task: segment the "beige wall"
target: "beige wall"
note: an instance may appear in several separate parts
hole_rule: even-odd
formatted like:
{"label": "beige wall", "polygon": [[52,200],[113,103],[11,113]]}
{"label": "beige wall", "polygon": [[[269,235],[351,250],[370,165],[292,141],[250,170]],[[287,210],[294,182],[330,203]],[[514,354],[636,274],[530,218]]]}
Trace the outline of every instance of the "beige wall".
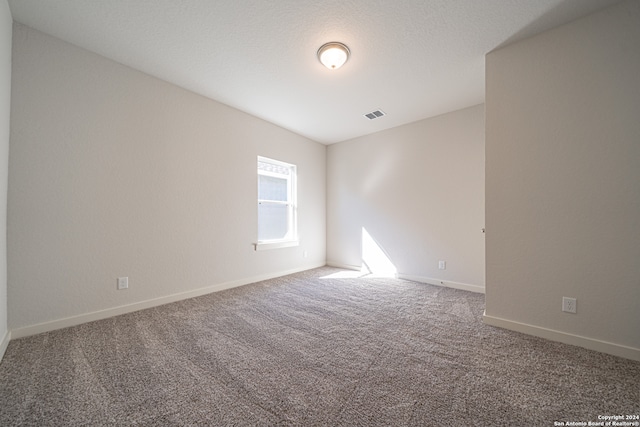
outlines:
{"label": "beige wall", "polygon": [[[54,322],[50,327],[67,325],[59,320],[98,312],[98,317],[119,313],[115,308],[165,297],[202,288],[242,284],[252,280],[325,264],[325,199],[326,147],[256,118],[16,23],[13,36],[14,48],[8,219],[9,307],[9,326],[17,336],[49,328],[28,328],[36,324]],[[300,247],[255,252],[252,244],[257,238],[257,198],[256,157],[260,155],[293,163],[298,167]],[[129,276],[129,290],[115,290],[118,276]]]}
{"label": "beige wall", "polygon": [[[490,53],[486,58],[486,215],[487,227],[486,315],[504,326],[596,348],[635,358],[640,356],[640,141],[640,2],[629,1],[521,42]],[[577,298],[577,315],[560,312],[562,296]]]}
{"label": "beige wall", "polygon": [[[431,283],[462,287],[480,291],[484,286],[484,236],[481,231],[484,226],[484,107],[480,105],[329,146],[328,151],[327,194],[327,259],[330,264],[357,267],[362,265],[362,230],[363,226],[378,244],[398,270],[399,275]],[[438,260],[446,260],[446,270],[438,270]]]}
{"label": "beige wall", "polygon": [[11,67],[12,33],[12,19],[7,0],[0,0],[0,361],[3,355],[9,340],[7,321],[7,255],[6,238],[7,230],[6,225],[7,201],[8,157],[9,149],[10,125]]}

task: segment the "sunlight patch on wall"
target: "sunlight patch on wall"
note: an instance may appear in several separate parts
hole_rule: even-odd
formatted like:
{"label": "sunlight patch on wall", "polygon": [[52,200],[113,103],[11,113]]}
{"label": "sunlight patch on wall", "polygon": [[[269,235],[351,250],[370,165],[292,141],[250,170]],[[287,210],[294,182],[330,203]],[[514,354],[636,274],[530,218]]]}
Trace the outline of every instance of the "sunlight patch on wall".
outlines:
{"label": "sunlight patch on wall", "polygon": [[369,233],[366,228],[362,227],[361,247],[362,263],[360,269],[338,271],[338,272],[321,277],[321,279],[340,279],[366,277],[390,277],[397,278],[397,269],[384,250]]}
{"label": "sunlight patch on wall", "polygon": [[364,227],[362,229],[362,270],[367,271],[371,275],[377,277],[397,277],[397,269],[383,249],[372,237]]}

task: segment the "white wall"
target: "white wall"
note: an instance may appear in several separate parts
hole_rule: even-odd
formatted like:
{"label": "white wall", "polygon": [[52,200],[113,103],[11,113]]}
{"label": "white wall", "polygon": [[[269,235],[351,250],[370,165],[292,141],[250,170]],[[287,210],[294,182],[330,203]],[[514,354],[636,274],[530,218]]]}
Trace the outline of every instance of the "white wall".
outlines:
{"label": "white wall", "polygon": [[12,34],[12,18],[8,4],[6,0],[0,0],[0,360],[1,360],[9,340],[7,321],[7,251],[6,240],[7,230],[6,226],[7,202],[7,189],[10,125],[11,68]]}
{"label": "white wall", "polygon": [[[484,226],[484,107],[480,105],[329,146],[328,151],[327,192],[327,261],[334,265],[360,267],[362,263],[362,231],[363,227],[387,254],[401,276],[438,284],[462,287],[481,291],[484,286],[484,236],[481,230]],[[438,260],[446,260],[446,270],[438,270]]]}
{"label": "white wall", "polygon": [[[486,58],[487,81],[486,98],[486,255],[487,259],[486,312],[488,322],[633,358],[640,358],[640,154],[640,2],[628,1],[521,42],[490,53]],[[562,296],[577,298],[577,315],[560,312]]]}
{"label": "white wall", "polygon": [[[256,118],[16,23],[13,36],[14,46],[8,222],[9,327],[19,336],[119,313],[117,307],[161,298],[146,305],[169,301],[172,294],[194,295],[201,288],[217,289],[325,264],[325,219],[326,147]],[[255,252],[252,244],[257,240],[257,190],[256,159],[258,154],[298,165],[300,247]],[[115,290],[118,276],[129,276],[129,290]]]}

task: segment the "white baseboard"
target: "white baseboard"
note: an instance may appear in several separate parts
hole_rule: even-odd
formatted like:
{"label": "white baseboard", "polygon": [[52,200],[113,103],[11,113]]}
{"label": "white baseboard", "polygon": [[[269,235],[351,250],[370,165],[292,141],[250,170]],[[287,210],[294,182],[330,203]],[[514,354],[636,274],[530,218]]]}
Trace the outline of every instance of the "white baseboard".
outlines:
{"label": "white baseboard", "polygon": [[9,343],[11,339],[11,331],[7,331],[5,335],[0,343],[0,362],[1,362],[3,358]]}
{"label": "white baseboard", "polygon": [[430,278],[418,276],[402,274],[398,272],[397,277],[403,279],[417,282],[446,287],[464,290],[473,292],[478,293],[485,293],[485,287],[483,286],[468,284],[463,283]]}
{"label": "white baseboard", "polygon": [[271,279],[315,268],[323,267],[326,263],[322,262],[295,269],[274,273],[270,273],[218,284],[194,290],[170,295],[121,306],[106,309],[29,326],[13,329],[10,334],[11,338],[15,339],[60,329],[133,312],[204,295],[253,283]]}
{"label": "white baseboard", "polygon": [[345,269],[357,271],[360,271],[362,268],[362,266],[339,263],[340,262],[327,261],[326,265],[331,267]]}
{"label": "white baseboard", "polygon": [[640,349],[626,346],[568,333],[504,319],[487,315],[485,311],[483,318],[483,322],[488,325],[495,326],[543,338],[554,341],[577,346],[637,361],[640,361]]}
{"label": "white baseboard", "polygon": [[[440,286],[464,290],[479,293],[485,293],[485,287],[483,286],[461,283],[459,282],[447,281],[420,276],[397,273],[395,276],[400,279]],[[331,261],[327,261],[327,265],[331,267],[353,270],[358,271],[362,270],[362,266],[358,266]]]}

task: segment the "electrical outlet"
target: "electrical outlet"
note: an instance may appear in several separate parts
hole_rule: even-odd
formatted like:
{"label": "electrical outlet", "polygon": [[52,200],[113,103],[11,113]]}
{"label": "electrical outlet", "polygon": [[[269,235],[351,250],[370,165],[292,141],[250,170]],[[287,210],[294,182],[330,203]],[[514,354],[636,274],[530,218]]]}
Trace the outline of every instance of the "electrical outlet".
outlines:
{"label": "electrical outlet", "polygon": [[563,297],[562,302],[562,311],[565,312],[572,313],[576,313],[577,311],[577,301],[575,298]]}
{"label": "electrical outlet", "polygon": [[446,261],[440,260],[438,263],[438,268],[441,270],[446,270]]}
{"label": "electrical outlet", "polygon": [[117,289],[119,290],[128,289],[128,277],[119,277],[117,280]]}

